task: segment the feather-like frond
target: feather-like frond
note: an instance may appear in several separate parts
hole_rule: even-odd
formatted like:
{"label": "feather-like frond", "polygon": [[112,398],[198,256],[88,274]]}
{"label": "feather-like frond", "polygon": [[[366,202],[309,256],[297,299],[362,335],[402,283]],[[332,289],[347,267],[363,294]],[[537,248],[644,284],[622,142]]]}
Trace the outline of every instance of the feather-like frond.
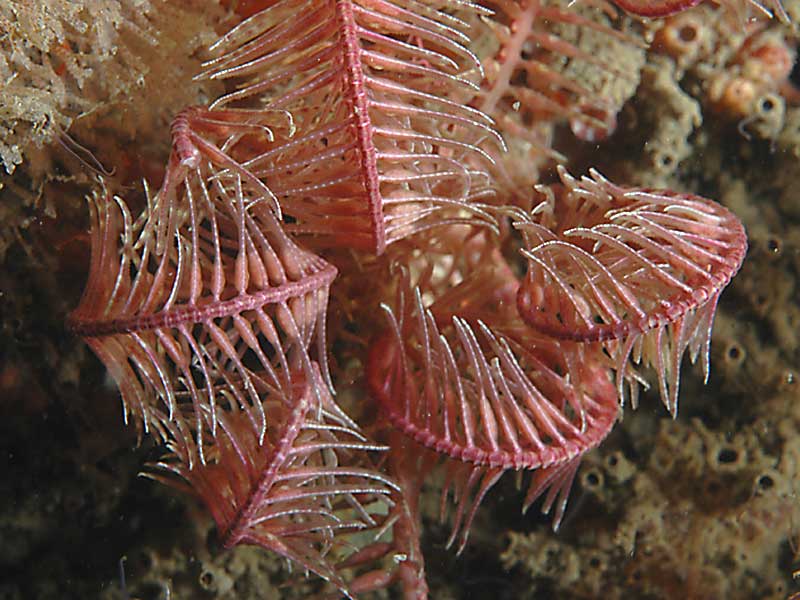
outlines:
{"label": "feather-like frond", "polygon": [[470,215],[492,222],[475,204],[491,193],[487,170],[491,160],[483,146],[502,144],[489,119],[479,111],[466,105],[475,84],[463,76],[481,66],[468,47],[467,24],[462,15],[484,11],[473,3],[420,0],[404,4],[389,0],[282,0],[245,21],[223,37],[214,49],[221,55],[207,63],[204,78],[236,80],[239,88],[218,98],[216,106],[256,102],[269,108],[288,110],[295,117],[296,133],[263,143],[243,164],[267,183],[280,200],[284,211],[296,220],[291,230],[314,234],[325,243],[371,250],[381,254],[386,245],[428,227],[439,219],[452,220]]}
{"label": "feather-like frond", "polygon": [[557,371],[565,368],[565,363],[547,366],[537,355],[537,348],[522,348],[519,342],[498,334],[482,320],[475,327],[455,316],[450,324],[440,327],[429,310],[424,309],[418,293],[412,302],[413,309],[401,323],[387,305],[386,310],[391,316],[391,333],[374,344],[370,356],[369,369],[371,390],[394,425],[421,444],[458,460],[508,469],[536,468],[566,461],[602,439],[616,418],[616,408],[602,403],[602,394],[611,388],[597,390],[599,400],[578,393]]}
{"label": "feather-like frond", "polygon": [[[230,113],[188,109],[175,121],[173,150],[162,186],[135,222],[124,200],[99,195],[90,200],[92,252],[89,279],[81,302],[70,318],[71,328],[84,337],[109,370],[121,390],[127,420],[131,414],[146,433],[153,427],[158,436],[165,437],[164,421],[194,419],[198,436],[204,431],[203,420],[208,420],[211,432],[216,432],[217,406],[241,408],[259,437],[263,437],[267,425],[260,398],[264,385],[284,391],[292,388],[291,372],[311,369],[310,349],[315,352],[326,373],[325,320],[329,288],[336,275],[336,268],[295,244],[283,231],[268,189],[225,153],[225,146],[245,135],[272,135],[265,122],[286,120],[280,113],[253,112],[236,115],[236,125],[229,124]],[[187,401],[193,408],[188,413],[180,406]]]}
{"label": "feather-like frond", "polygon": [[168,455],[145,475],[185,489],[202,500],[214,518],[222,544],[228,548],[241,544],[256,545],[275,552],[330,582],[348,597],[352,597],[339,563],[359,549],[353,533],[380,528],[393,505],[390,495],[397,492],[397,485],[371,465],[370,454],[386,449],[367,440],[333,402],[316,368],[314,378],[306,380],[297,373],[289,398],[278,392],[264,395],[262,410],[269,420],[266,434],[262,440],[242,413],[228,412],[217,416],[219,433],[204,436],[206,464],[191,466],[177,426],[169,422]]}
{"label": "feather-like frond", "polygon": [[[506,469],[544,469],[571,462],[602,441],[614,425],[618,412],[615,390],[605,367],[583,355],[583,363],[576,369],[572,344],[564,344],[536,335],[488,308],[473,324],[457,315],[437,320],[435,307],[425,308],[419,287],[413,292],[400,291],[394,307],[383,306],[389,317],[389,329],[372,344],[366,369],[370,390],[391,423],[413,440],[453,461],[446,460],[457,508],[452,539],[460,535],[462,548],[478,503]],[[559,373],[572,373],[572,378]]]}
{"label": "feather-like frond", "polygon": [[673,415],[677,412],[678,383],[681,359],[688,348],[692,362],[700,355],[707,377],[710,332],[719,295],[738,270],[748,247],[742,223],[721,205],[702,198],[670,192],[621,188],[594,173],[577,181],[562,169],[561,176],[565,189],[558,199],[551,195],[529,219],[515,224],[525,238],[528,272],[518,292],[519,312],[528,325],[550,336],[582,342],[601,342],[618,366],[618,372],[624,374],[629,356],[657,369],[662,400]]}
{"label": "feather-like frond", "polygon": [[527,202],[539,171],[530,165],[541,165],[544,159],[566,160],[553,146],[553,125],[567,123],[577,138],[597,143],[610,135],[616,127],[616,116],[624,103],[635,91],[639,78],[639,71],[645,60],[644,42],[629,20],[604,0],[582,3],[568,2],[564,0],[492,0],[486,4],[494,14],[482,18],[476,27],[480,32],[481,43],[478,52],[486,72],[486,82],[472,104],[494,119],[511,150],[507,154],[497,155],[493,173],[501,190],[516,196],[515,204]]}
{"label": "feather-like frond", "polygon": [[[390,539],[369,544],[339,564],[339,568],[357,568],[362,572],[350,582],[350,589],[355,593],[364,593],[386,588],[399,582],[403,591],[403,598],[410,600],[425,600],[428,596],[428,588],[425,576],[424,559],[421,548],[421,521],[418,508],[422,481],[431,464],[423,464],[426,458],[409,449],[400,432],[388,432],[389,442],[388,455],[383,467],[400,488],[392,496],[394,504],[384,521],[383,528],[391,527]],[[372,567],[368,571],[363,567]]]}

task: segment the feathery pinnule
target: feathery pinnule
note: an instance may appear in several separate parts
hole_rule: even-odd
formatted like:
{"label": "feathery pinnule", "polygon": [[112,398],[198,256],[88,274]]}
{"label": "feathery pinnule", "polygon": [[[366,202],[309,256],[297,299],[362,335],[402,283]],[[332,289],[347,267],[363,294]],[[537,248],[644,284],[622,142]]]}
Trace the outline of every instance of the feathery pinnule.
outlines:
{"label": "feathery pinnule", "polygon": [[135,221],[123,199],[98,195],[90,199],[92,252],[89,279],[82,301],[70,317],[70,326],[83,337],[108,368],[121,390],[127,421],[132,414],[141,430],[165,437],[165,421],[176,420],[187,437],[186,420],[194,420],[197,435],[202,437],[207,419],[214,434],[219,410],[241,409],[260,438],[267,426],[258,389],[264,385],[289,391],[293,372],[311,369],[311,353],[316,355],[326,376],[325,319],[329,287],[337,272],[331,264],[296,245],[284,232],[268,189],[225,153],[226,146],[241,143],[244,136],[271,136],[271,128],[288,126],[284,113],[212,111],[192,108],[181,113],[173,125],[173,149],[162,185]]}
{"label": "feathery pinnule", "polygon": [[269,390],[262,395],[262,410],[268,421],[266,435],[261,439],[243,412],[218,413],[216,436],[209,429],[203,437],[205,463],[189,466],[192,449],[187,447],[175,421],[168,421],[167,455],[145,473],[149,477],[179,488],[199,498],[213,516],[222,545],[227,548],[242,544],[256,545],[272,551],[330,582],[348,598],[353,597],[342,564],[363,546],[370,547],[365,531],[391,527],[386,520],[394,505],[392,495],[398,492],[396,484],[374,467],[369,455],[386,449],[368,440],[334,402],[315,363],[309,376],[302,372],[294,375],[291,390]]}
{"label": "feathery pinnule", "polygon": [[514,224],[524,235],[528,272],[518,291],[519,314],[531,328],[558,339],[600,343],[616,364],[619,397],[630,359],[656,369],[662,401],[674,417],[677,411],[680,364],[687,349],[693,362],[699,355],[707,378],[710,334],[719,295],[741,266],[748,245],[742,223],[725,208],[708,199],[671,192],[619,187],[594,172],[578,181],[562,169],[563,192],[550,195],[530,214]]}
{"label": "feathery pinnule", "polygon": [[553,147],[556,125],[568,125],[577,139],[598,143],[613,134],[621,107],[635,92],[639,79],[639,70],[644,63],[646,43],[629,18],[603,0],[577,4],[558,0],[492,0],[484,4],[493,14],[475,20],[476,41],[475,50],[485,68],[485,82],[471,104],[494,119],[510,150],[505,153],[492,153],[495,163],[491,172],[503,204],[526,206],[543,165],[553,160],[563,164],[567,159]]}
{"label": "feathery pinnule", "polygon": [[213,107],[253,104],[290,111],[297,127],[293,136],[278,135],[242,164],[269,185],[280,201],[284,212],[297,221],[289,226],[290,231],[314,234],[315,244],[356,248],[381,254],[388,244],[440,222],[462,220],[468,215],[491,223],[491,217],[480,209],[479,201],[491,194],[487,170],[492,161],[483,146],[503,146],[488,117],[467,104],[477,85],[463,74],[481,72],[480,64],[469,49],[468,24],[462,16],[485,13],[484,9],[467,2],[417,1],[412,10],[393,0],[281,0],[228,32],[213,49],[220,55],[207,63],[203,78],[236,80],[237,89],[218,98]]}
{"label": "feathery pinnule", "polygon": [[[392,425],[424,447],[443,455],[449,473],[447,489],[452,488],[457,505],[450,544],[458,537],[462,549],[479,502],[506,469],[549,469],[550,473],[574,472],[581,456],[602,441],[616,422],[618,409],[615,392],[607,369],[596,359],[583,355],[577,376],[572,343],[562,344],[518,325],[513,303],[489,305],[488,295],[472,294],[473,306],[462,303],[457,311],[469,316],[469,320],[436,307],[437,299],[427,308],[422,300],[427,291],[417,287],[411,290],[407,276],[392,307],[384,306],[389,318],[389,329],[372,343],[366,370],[370,391]],[[552,481],[563,498],[556,513],[556,526],[560,520],[572,476],[545,481],[533,479],[540,495]],[[488,282],[487,289],[501,289],[511,275],[507,267],[492,273],[484,270],[473,274]]]}
{"label": "feathery pinnule", "polygon": [[422,526],[419,505],[422,484],[427,468],[420,460],[421,456],[408,448],[401,432],[390,431],[385,433],[388,440],[387,454],[384,469],[398,485],[391,497],[393,503],[382,525],[384,534],[391,528],[391,540],[384,536],[376,536],[374,542],[362,548],[340,563],[337,567],[351,569],[356,568],[360,571],[350,582],[350,591],[359,594],[384,589],[399,583],[404,599],[411,600],[427,600],[428,592],[422,549]]}

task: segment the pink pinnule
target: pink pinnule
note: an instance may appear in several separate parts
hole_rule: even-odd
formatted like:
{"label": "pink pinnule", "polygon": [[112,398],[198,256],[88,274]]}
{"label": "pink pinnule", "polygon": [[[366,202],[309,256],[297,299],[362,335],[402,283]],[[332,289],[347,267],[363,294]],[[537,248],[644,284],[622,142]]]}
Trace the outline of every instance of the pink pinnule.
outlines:
{"label": "pink pinnule", "polygon": [[[494,0],[488,5],[494,11],[476,26],[483,41],[477,48],[486,73],[486,79],[472,104],[494,119],[509,148],[509,152],[492,153],[495,163],[492,169],[493,181],[504,203],[522,206],[528,202],[532,185],[538,182],[541,167],[552,161],[564,163],[568,160],[560,151],[555,125],[568,125],[577,139],[596,143],[609,137],[616,128],[617,115],[625,101],[634,94],[639,78],[637,63],[644,63],[646,43],[621,13],[608,4],[591,2],[567,5],[540,1]],[[603,51],[592,52],[587,39]],[[625,56],[624,68],[614,58]]]}
{"label": "pink pinnule", "polygon": [[262,111],[212,111],[190,108],[180,114],[173,125],[173,149],[162,185],[155,195],[147,194],[145,211],[134,220],[124,200],[103,195],[90,198],[92,254],[89,277],[82,300],[68,320],[72,329],[83,336],[119,384],[127,420],[131,414],[140,430],[165,438],[165,421],[182,421],[193,420],[198,437],[203,437],[205,418],[215,433],[218,407],[243,410],[259,437],[264,435],[267,424],[260,400],[265,386],[288,391],[293,371],[308,371],[315,351],[327,380],[325,322],[329,288],[337,270],[322,259],[296,245],[283,230],[270,190],[224,151],[247,135],[271,133],[266,124],[283,125],[284,115]]}
{"label": "pink pinnule", "polygon": [[168,454],[158,463],[151,466],[145,475],[191,493],[204,503],[214,519],[221,544],[227,548],[245,544],[268,549],[327,580],[349,599],[353,597],[341,561],[366,545],[360,557],[376,553],[363,532],[391,526],[381,508],[394,503],[388,498],[399,491],[395,483],[372,466],[370,454],[386,449],[369,441],[333,401],[318,370],[314,366],[311,379],[297,373],[289,395],[276,390],[264,394],[262,409],[271,424],[262,440],[242,412],[226,412],[218,415],[218,434],[203,436],[205,463],[189,466],[191,449],[174,421],[168,423]]}
{"label": "pink pinnule", "polygon": [[[446,308],[424,306],[420,290],[400,292],[393,308],[386,306],[390,327],[371,346],[366,371],[371,393],[392,425],[420,445],[444,456],[457,503],[452,541],[459,535],[461,549],[480,500],[506,469],[544,469],[577,462],[586,451],[598,445],[615,424],[618,411],[614,387],[606,369],[586,354],[579,368],[568,354],[572,347],[540,336],[504,316],[485,310],[483,318],[472,322],[455,315],[445,319]],[[497,280],[491,280],[490,287],[502,288],[503,271]],[[564,510],[557,510],[556,527]],[[463,307],[465,313],[474,316],[476,312]]]}
{"label": "pink pinnule", "polygon": [[[387,245],[441,221],[464,219],[463,212],[491,221],[477,203],[491,193],[487,170],[492,161],[481,145],[503,146],[488,116],[467,105],[476,85],[467,74],[480,78],[481,66],[467,46],[469,24],[461,17],[441,8],[441,3],[424,0],[418,6],[426,13],[423,19],[395,1],[359,2],[352,0],[283,0],[254,15],[224,36],[214,47],[219,56],[206,64],[205,78],[237,81],[237,89],[221,96],[212,107],[254,104],[292,113],[296,130],[255,147],[244,165],[269,185],[280,199],[284,212],[292,217],[291,231],[313,235],[314,243],[382,253]],[[467,16],[486,12],[478,6],[465,3],[459,7]]]}
{"label": "pink pinnule", "polygon": [[[718,3],[729,12],[743,24],[759,18],[765,18],[770,19],[775,17],[782,22],[789,24],[791,20],[781,0],[766,0],[762,2],[758,0],[723,0]],[[703,0],[611,0],[618,6],[630,14],[648,18],[662,18],[688,10],[700,4]]]}
{"label": "pink pinnule", "polygon": [[725,208],[710,200],[671,192],[624,188],[614,185],[595,172],[579,181],[561,171],[564,188],[555,195],[548,191],[548,198],[515,226],[523,233],[528,272],[518,291],[519,313],[529,326],[552,337],[586,343],[601,342],[616,363],[620,393],[629,357],[656,367],[662,399],[673,415],[677,410],[678,383],[681,359],[687,348],[693,361],[700,355],[707,376],[710,332],[719,295],[741,266],[748,245],[742,223]]}

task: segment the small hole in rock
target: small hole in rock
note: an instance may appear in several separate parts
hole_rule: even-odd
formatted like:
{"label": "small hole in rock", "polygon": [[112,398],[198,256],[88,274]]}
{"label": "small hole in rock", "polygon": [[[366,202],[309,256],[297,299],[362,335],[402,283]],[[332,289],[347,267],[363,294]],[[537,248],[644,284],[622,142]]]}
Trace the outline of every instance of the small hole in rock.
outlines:
{"label": "small hole in rock", "polygon": [[800,86],[800,61],[796,61],[790,74],[789,78],[790,82],[796,86]]}
{"label": "small hole in rock", "polygon": [[202,586],[206,588],[210,588],[214,582],[214,575],[209,571],[204,571],[199,577],[199,581]]}
{"label": "small hole in rock", "polygon": [[718,452],[718,458],[719,463],[727,464],[734,463],[738,458],[738,454],[736,450],[729,448],[724,448]]}
{"label": "small hole in rock", "polygon": [[697,30],[695,26],[689,25],[684,25],[679,31],[679,36],[682,41],[686,42],[690,42],[694,41],[697,37]]}
{"label": "small hole in rock", "polygon": [[781,241],[776,238],[769,238],[766,243],[767,250],[771,253],[776,254],[780,254],[782,247]]}
{"label": "small hole in rock", "polygon": [[727,350],[727,354],[728,358],[732,361],[738,361],[743,355],[742,349],[736,344],[732,344]]}
{"label": "small hole in rock", "polygon": [[768,475],[763,475],[759,477],[757,482],[759,487],[763,490],[768,490],[774,486],[774,482],[772,478]]}
{"label": "small hole in rock", "polygon": [[588,485],[594,487],[600,484],[600,479],[598,475],[593,472],[589,472],[586,476],[585,480]]}
{"label": "small hole in rock", "polygon": [[767,303],[767,297],[762,294],[757,294],[754,299],[756,307],[764,307]]}

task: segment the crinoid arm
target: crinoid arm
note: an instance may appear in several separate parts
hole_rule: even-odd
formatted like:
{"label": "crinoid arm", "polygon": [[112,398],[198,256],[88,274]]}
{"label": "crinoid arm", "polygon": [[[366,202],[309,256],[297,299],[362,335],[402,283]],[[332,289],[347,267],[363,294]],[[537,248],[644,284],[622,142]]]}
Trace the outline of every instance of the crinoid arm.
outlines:
{"label": "crinoid arm", "polygon": [[391,536],[382,535],[374,542],[357,551],[340,564],[339,568],[358,569],[359,573],[350,583],[350,590],[359,594],[385,589],[396,584],[402,588],[403,598],[411,600],[427,600],[428,589],[425,573],[424,559],[421,548],[421,520],[418,507],[423,476],[431,466],[425,463],[425,457],[409,449],[408,443],[414,444],[406,439],[397,431],[386,432],[388,439],[387,455],[383,467],[397,485],[391,496],[393,504],[383,523],[384,530]]}
{"label": "crinoid arm", "polygon": [[657,369],[662,400],[673,415],[677,412],[678,381],[682,356],[688,349],[693,362],[700,355],[707,375],[710,332],[719,295],[741,266],[747,247],[746,234],[740,221],[726,209],[711,200],[672,192],[625,188],[614,185],[595,172],[577,181],[562,170],[563,193],[556,199],[551,193],[530,217],[515,224],[525,238],[524,256],[528,259],[528,272],[521,285],[517,296],[520,315],[531,328],[558,339],[601,343],[617,365],[620,394],[628,357]]}
{"label": "crinoid arm", "polygon": [[290,395],[274,390],[263,395],[262,409],[270,424],[262,440],[242,412],[226,412],[217,416],[218,433],[203,436],[205,463],[189,466],[188,454],[194,451],[187,445],[175,422],[168,422],[168,453],[145,473],[149,477],[178,487],[198,497],[213,516],[222,545],[228,548],[242,544],[256,545],[272,551],[329,582],[348,598],[354,597],[344,572],[347,562],[369,538],[364,532],[390,527],[385,518],[395,506],[390,496],[397,493],[397,485],[373,467],[371,455],[386,449],[369,441],[334,403],[315,365],[312,379],[300,374],[295,375]]}
{"label": "crinoid arm", "polygon": [[629,18],[604,1],[570,3],[557,0],[493,0],[487,3],[494,13],[481,19],[476,25],[481,41],[478,52],[486,72],[486,79],[472,104],[495,120],[511,151],[504,153],[492,153],[495,160],[491,172],[505,203],[523,205],[528,201],[540,170],[537,166],[553,160],[562,163],[567,161],[554,145],[554,126],[561,124],[568,125],[577,139],[597,143],[612,135],[616,127],[617,115],[625,101],[634,94],[639,80],[639,67],[644,64],[646,43]]}
{"label": "crinoid arm", "polygon": [[702,0],[612,0],[615,4],[627,12],[636,15],[643,17],[654,18],[664,17],[687,10],[699,4]]}
{"label": "crinoid arm", "polygon": [[[767,0],[763,2],[756,0],[724,0],[718,3],[743,24],[757,17],[770,19],[774,17],[784,23],[790,23],[791,20],[781,0]],[[630,14],[650,18],[666,17],[689,9],[700,4],[701,0],[611,0],[618,6]]]}
{"label": "crinoid arm", "polygon": [[336,275],[336,268],[295,244],[282,229],[270,191],[225,152],[227,147],[253,135],[267,135],[264,122],[285,122],[285,115],[255,111],[230,123],[231,113],[188,108],[173,125],[173,149],[163,183],[135,222],[124,200],[99,196],[90,199],[92,255],[88,282],[81,302],[68,321],[72,329],[85,338],[116,380],[122,395],[127,420],[131,414],[144,433],[152,429],[163,439],[166,421],[193,419],[198,436],[215,431],[219,406],[242,409],[258,437],[263,437],[267,425],[260,398],[264,386],[287,391],[292,385],[291,373],[308,371],[315,354],[326,377],[325,321],[329,287]]}
{"label": "crinoid arm", "polygon": [[476,86],[465,74],[480,72],[481,66],[468,47],[468,16],[486,11],[468,2],[443,3],[433,0],[416,1],[412,10],[392,0],[283,0],[254,15],[226,34],[213,49],[219,56],[207,63],[202,78],[235,80],[237,88],[216,100],[214,107],[254,104],[291,112],[297,130],[264,143],[242,164],[268,184],[280,200],[283,210],[294,219],[291,231],[314,235],[315,244],[353,247],[380,253],[393,242],[430,226],[433,220],[467,214],[487,218],[475,205],[492,192],[488,180],[489,155],[483,147],[503,145],[488,116],[466,105]]}
{"label": "crinoid arm", "polygon": [[[533,333],[488,310],[482,318],[471,322],[454,314],[446,319],[433,316],[447,312],[435,306],[425,307],[423,302],[424,290],[401,291],[393,307],[386,306],[390,326],[371,346],[366,370],[370,391],[393,426],[420,445],[442,456],[446,465],[448,485],[456,505],[451,543],[457,538],[462,549],[477,506],[504,471],[546,469],[575,461],[605,438],[616,421],[618,410],[615,391],[606,368],[581,364],[582,377],[576,376],[569,346]],[[561,374],[571,370],[580,387]],[[462,307],[473,318],[477,311]]]}

